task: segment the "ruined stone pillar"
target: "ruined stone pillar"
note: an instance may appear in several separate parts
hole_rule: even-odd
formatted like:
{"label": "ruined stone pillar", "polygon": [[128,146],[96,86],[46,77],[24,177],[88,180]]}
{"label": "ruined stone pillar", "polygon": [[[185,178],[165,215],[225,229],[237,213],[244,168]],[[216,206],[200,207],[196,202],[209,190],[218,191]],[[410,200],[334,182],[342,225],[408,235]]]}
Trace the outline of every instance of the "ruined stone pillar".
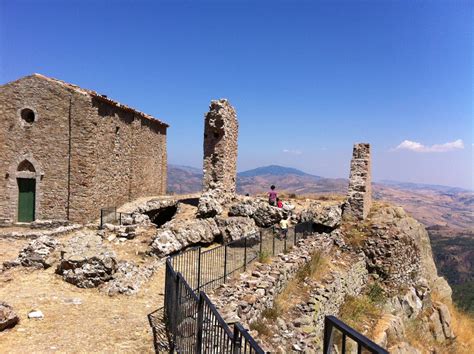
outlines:
{"label": "ruined stone pillar", "polygon": [[352,160],[351,161],[349,186],[348,191],[348,199],[344,206],[343,214],[345,218],[355,218],[359,220],[365,219],[369,213],[372,204],[371,181],[371,167],[370,144],[366,143],[354,144]]}
{"label": "ruined stone pillar", "polygon": [[238,136],[238,123],[235,110],[226,99],[212,100],[209,111],[205,116],[204,144],[203,179],[203,194],[200,199],[198,209],[198,214],[202,217],[212,217],[222,213],[224,204],[234,198],[236,189],[237,140]]}

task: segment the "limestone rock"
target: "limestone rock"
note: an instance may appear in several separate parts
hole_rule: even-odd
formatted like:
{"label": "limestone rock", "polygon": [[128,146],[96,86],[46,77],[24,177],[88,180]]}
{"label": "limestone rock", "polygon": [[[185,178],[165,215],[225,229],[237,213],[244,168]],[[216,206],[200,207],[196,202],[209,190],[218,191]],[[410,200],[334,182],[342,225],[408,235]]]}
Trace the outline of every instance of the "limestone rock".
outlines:
{"label": "limestone rock", "polygon": [[18,260],[21,265],[27,267],[48,268],[58,259],[53,253],[60,243],[55,239],[51,237],[47,236],[42,236],[28,244],[20,253],[18,257]]}
{"label": "limestone rock", "polygon": [[455,336],[452,330],[451,321],[451,316],[449,310],[446,305],[440,302],[435,302],[433,307],[437,310],[439,317],[440,323],[442,327],[445,339],[453,339],[456,337]]}
{"label": "limestone rock", "polygon": [[236,216],[237,217],[221,218],[216,218],[217,225],[224,240],[226,243],[260,232],[254,220],[250,218],[246,217]]}
{"label": "limestone rock", "polygon": [[249,198],[245,198],[242,202],[235,204],[233,204],[229,209],[229,213],[228,211],[229,216],[234,216],[253,217],[258,207],[258,206],[262,201]]}
{"label": "limestone rock", "polygon": [[199,200],[198,209],[198,216],[205,218],[209,218],[218,215],[222,214],[223,210],[223,206],[222,205],[224,201],[217,196],[218,192],[214,191],[204,192]]}
{"label": "limestone rock", "polygon": [[40,320],[44,319],[44,314],[39,310],[33,310],[28,313],[28,318],[31,319],[35,319]]}
{"label": "limestone rock", "polygon": [[142,285],[153,275],[154,271],[153,266],[138,266],[132,262],[123,261],[119,263],[111,281],[108,282],[101,287],[101,291],[105,292],[109,295],[123,294],[128,295],[132,295],[137,293]]}
{"label": "limestone rock", "polygon": [[341,224],[342,214],[342,209],[340,205],[323,206],[322,204],[318,203],[312,203],[308,208],[303,210],[300,215],[300,222],[311,222],[331,228],[336,228]]}
{"label": "limestone rock", "polygon": [[181,220],[177,222],[172,221],[164,225],[157,233],[151,244],[151,253],[163,257],[182,249],[190,245],[200,243],[211,243],[216,237],[220,235],[220,231],[214,219],[197,219],[195,220]]}
{"label": "limestone rock", "polygon": [[397,343],[397,344],[388,348],[389,353],[394,354],[421,354],[422,352],[416,348],[410,345],[406,342],[400,342],[402,343]]}
{"label": "limestone rock", "polygon": [[115,254],[104,246],[102,242],[102,238],[91,232],[82,232],[67,243],[61,253],[61,259],[56,271],[57,273],[62,275],[64,280],[77,286],[83,288],[89,288],[96,287],[112,278],[113,273],[115,272],[117,263]]}
{"label": "limestone rock", "polygon": [[4,302],[0,302],[0,331],[2,331],[8,328],[12,328],[13,327],[19,322],[19,318],[11,306]]}

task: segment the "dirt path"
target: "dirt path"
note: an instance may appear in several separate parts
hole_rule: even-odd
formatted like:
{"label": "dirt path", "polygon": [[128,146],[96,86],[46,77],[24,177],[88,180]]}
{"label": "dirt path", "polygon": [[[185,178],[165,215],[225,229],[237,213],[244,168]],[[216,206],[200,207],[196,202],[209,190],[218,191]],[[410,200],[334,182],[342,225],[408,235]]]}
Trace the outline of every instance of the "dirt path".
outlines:
{"label": "dirt path", "polygon": [[[20,267],[0,273],[0,301],[4,301],[11,305],[20,318],[20,323],[12,329],[0,333],[0,351],[7,353],[27,353],[66,352],[70,353],[113,352],[153,352],[153,338],[147,315],[163,305],[164,279],[164,266],[161,266],[151,279],[142,287],[137,295],[130,296],[122,295],[110,297],[96,289],[81,289],[62,280],[60,276],[54,273],[55,267],[45,270],[36,270]],[[138,239],[121,244],[108,243],[109,247],[115,250],[120,259],[134,260],[138,263],[148,263],[142,252],[148,241],[144,239]],[[14,258],[25,243],[25,240],[1,240],[0,262]],[[28,319],[27,314],[34,309],[41,310],[45,316],[43,320]]]}

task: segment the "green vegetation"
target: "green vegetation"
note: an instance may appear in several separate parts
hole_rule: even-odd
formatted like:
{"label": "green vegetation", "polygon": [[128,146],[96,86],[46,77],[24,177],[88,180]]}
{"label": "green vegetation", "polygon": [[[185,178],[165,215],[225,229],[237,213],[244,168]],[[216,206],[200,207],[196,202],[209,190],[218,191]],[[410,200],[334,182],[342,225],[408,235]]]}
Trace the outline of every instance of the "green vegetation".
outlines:
{"label": "green vegetation", "polygon": [[271,255],[270,252],[266,251],[261,251],[263,252],[258,252],[258,261],[261,263],[266,263],[264,264],[270,263],[271,259]]}
{"label": "green vegetation", "polygon": [[259,335],[265,336],[269,336],[271,335],[271,331],[268,327],[264,322],[263,320],[259,319],[249,324],[249,329],[252,330],[256,331],[260,334]]}
{"label": "green vegetation", "polygon": [[470,281],[463,284],[457,285],[452,285],[453,295],[453,299],[455,303],[459,309],[470,314],[474,317],[474,281]]}
{"label": "green vegetation", "polygon": [[323,255],[321,251],[317,251],[311,255],[311,260],[298,270],[295,277],[299,282],[303,282],[305,278],[311,278],[315,280],[320,280],[325,273],[327,262],[328,264],[327,258]]}

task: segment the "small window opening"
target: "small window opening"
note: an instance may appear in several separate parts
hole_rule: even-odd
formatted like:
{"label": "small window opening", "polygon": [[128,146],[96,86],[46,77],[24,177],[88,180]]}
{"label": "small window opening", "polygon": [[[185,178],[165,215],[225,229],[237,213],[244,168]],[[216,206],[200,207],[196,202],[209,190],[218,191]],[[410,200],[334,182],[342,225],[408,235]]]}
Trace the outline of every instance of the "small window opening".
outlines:
{"label": "small window opening", "polygon": [[35,115],[34,111],[28,108],[24,108],[21,112],[21,118],[26,122],[30,124],[32,124],[35,120]]}
{"label": "small window opening", "polygon": [[214,132],[216,133],[213,134],[215,139],[219,138],[219,133]]}

